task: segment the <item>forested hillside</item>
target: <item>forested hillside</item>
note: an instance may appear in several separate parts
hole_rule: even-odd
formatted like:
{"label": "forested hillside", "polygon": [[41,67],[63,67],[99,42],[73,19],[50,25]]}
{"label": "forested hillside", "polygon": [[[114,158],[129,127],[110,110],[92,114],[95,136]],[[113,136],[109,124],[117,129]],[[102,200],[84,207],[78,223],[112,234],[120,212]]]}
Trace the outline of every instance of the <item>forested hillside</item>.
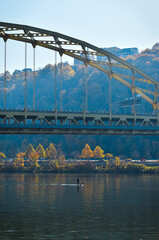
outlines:
{"label": "forested hillside", "polygon": [[[116,155],[125,156],[135,158],[139,158],[143,157],[148,158],[159,158],[159,137],[139,136],[58,136],[0,136],[0,151],[4,152],[7,156],[14,156],[17,151],[23,151],[30,142],[36,147],[40,142],[45,147],[50,141],[56,144],[58,148],[62,148],[66,156],[72,156],[77,157],[87,142],[93,149],[97,145],[101,146],[105,152],[110,152]],[[67,63],[63,63],[63,82],[62,86],[63,92],[63,110],[76,111],[82,111],[83,107],[83,65],[77,65],[71,66]],[[108,111],[108,85],[109,87],[107,75],[91,67],[88,67],[88,111]],[[36,71],[36,109],[54,109],[54,78],[55,74],[53,65],[49,64],[43,68]],[[19,70],[15,70],[12,75],[7,71],[7,99],[6,104],[8,108],[24,109],[24,81],[25,75],[24,71]],[[159,58],[158,43],[151,49],[147,49],[139,54],[134,56],[128,56],[126,60],[133,64],[157,80],[159,79]],[[114,112],[121,110],[116,108],[116,103],[120,100],[131,96],[130,90],[114,79],[112,81],[112,107]],[[32,109],[33,101],[32,102],[33,94],[33,77],[32,70],[28,68],[27,75],[27,105],[28,109]],[[57,69],[57,97],[58,95],[57,104],[59,110],[60,102],[60,63]],[[4,77],[2,73],[0,76],[0,108],[3,108],[3,95]],[[150,113],[153,110],[149,104],[145,104],[143,110]]]}

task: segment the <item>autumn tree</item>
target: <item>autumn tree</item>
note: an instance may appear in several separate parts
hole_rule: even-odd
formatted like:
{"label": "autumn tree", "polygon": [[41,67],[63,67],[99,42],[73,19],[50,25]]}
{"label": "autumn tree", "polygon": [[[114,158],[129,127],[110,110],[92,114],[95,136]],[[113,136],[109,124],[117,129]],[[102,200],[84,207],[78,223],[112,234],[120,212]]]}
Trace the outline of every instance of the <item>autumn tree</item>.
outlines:
{"label": "autumn tree", "polygon": [[105,156],[107,160],[107,164],[108,162],[110,166],[111,165],[113,164],[113,160],[114,158],[113,154],[109,153],[106,153]]}
{"label": "autumn tree", "polygon": [[114,157],[113,154],[107,153],[106,152],[105,156],[108,160],[112,159]]}
{"label": "autumn tree", "polygon": [[110,165],[108,160],[106,160],[106,170],[110,169],[109,168],[109,164]]}
{"label": "autumn tree", "polygon": [[33,148],[32,144],[29,144],[27,148],[25,154],[25,156],[28,160],[30,158],[30,154],[35,152],[34,148]]}
{"label": "autumn tree", "polygon": [[93,153],[89,145],[87,144],[86,144],[84,149],[82,151],[81,158],[89,159],[93,157]]}
{"label": "autumn tree", "polygon": [[63,65],[63,71],[64,79],[67,79],[65,80],[69,79],[75,75],[75,72],[72,67],[68,64],[66,65],[67,66]]}
{"label": "autumn tree", "polygon": [[115,159],[115,165],[116,167],[120,165],[120,158],[116,156]]}
{"label": "autumn tree", "polygon": [[0,161],[1,163],[3,159],[4,160],[6,157],[4,153],[0,152]]}
{"label": "autumn tree", "polygon": [[0,153],[0,160],[4,159],[5,158],[6,158],[5,154],[1,152]]}
{"label": "autumn tree", "polygon": [[46,150],[46,157],[50,159],[56,159],[57,157],[57,151],[52,143],[51,142]]}
{"label": "autumn tree", "polygon": [[55,169],[53,170],[57,170],[59,167],[58,161],[56,159],[55,162],[54,160],[50,166],[50,168]]}
{"label": "autumn tree", "polygon": [[58,159],[61,161],[65,161],[65,157],[62,153],[62,155],[60,155]]}
{"label": "autumn tree", "polygon": [[21,152],[17,154],[15,159],[13,163],[14,166],[20,168],[20,167],[24,167],[24,155],[26,154]]}
{"label": "autumn tree", "polygon": [[36,149],[37,154],[38,152],[39,158],[41,158],[45,159],[45,151],[42,145],[40,144],[39,144]]}
{"label": "autumn tree", "polygon": [[97,145],[93,152],[93,153],[94,158],[101,159],[99,158],[104,158],[104,153],[103,155],[104,151],[98,146]]}
{"label": "autumn tree", "polygon": [[33,152],[31,152],[30,157],[30,162],[31,166],[35,167],[39,167],[38,161],[39,157],[38,153],[35,151]]}
{"label": "autumn tree", "polygon": [[62,153],[58,158],[58,162],[62,165],[65,164],[65,157]]}

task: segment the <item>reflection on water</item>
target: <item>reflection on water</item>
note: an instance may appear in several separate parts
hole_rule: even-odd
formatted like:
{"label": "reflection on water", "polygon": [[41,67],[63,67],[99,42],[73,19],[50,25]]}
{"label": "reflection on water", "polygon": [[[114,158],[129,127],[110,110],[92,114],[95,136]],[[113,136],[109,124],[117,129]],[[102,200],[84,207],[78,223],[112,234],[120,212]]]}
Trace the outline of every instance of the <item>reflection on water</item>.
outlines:
{"label": "reflection on water", "polygon": [[[143,176],[115,175],[99,175],[51,174],[0,174],[0,239],[80,239],[96,239],[139,240],[143,239],[152,240],[159,239],[159,203],[159,176],[151,176],[147,175]],[[78,177],[84,183],[84,187],[77,188],[76,183]]]}

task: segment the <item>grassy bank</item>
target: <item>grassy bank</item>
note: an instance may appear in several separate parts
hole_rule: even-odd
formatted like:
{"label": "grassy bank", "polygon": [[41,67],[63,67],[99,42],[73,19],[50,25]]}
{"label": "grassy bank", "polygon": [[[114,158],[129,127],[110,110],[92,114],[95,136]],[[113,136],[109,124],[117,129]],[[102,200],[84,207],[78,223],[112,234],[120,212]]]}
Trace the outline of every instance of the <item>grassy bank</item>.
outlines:
{"label": "grassy bank", "polygon": [[6,173],[9,172],[36,172],[44,172],[63,173],[106,173],[127,174],[159,174],[159,167],[149,167],[142,164],[136,164],[132,163],[124,164],[120,164],[117,166],[108,166],[110,165],[104,166],[106,165],[96,166],[95,164],[91,163],[88,161],[89,162],[79,163],[72,163],[59,165],[54,163],[46,167],[38,166],[20,167],[16,167],[13,165],[9,165],[5,166],[3,165],[0,166],[0,172]]}

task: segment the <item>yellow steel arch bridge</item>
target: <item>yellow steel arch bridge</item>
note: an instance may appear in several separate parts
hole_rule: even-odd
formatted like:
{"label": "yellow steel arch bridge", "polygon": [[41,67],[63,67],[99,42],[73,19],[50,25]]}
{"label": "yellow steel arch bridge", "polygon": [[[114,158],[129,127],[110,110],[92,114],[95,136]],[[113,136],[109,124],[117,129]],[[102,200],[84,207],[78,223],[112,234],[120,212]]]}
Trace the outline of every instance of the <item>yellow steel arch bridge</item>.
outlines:
{"label": "yellow steel arch bridge", "polygon": [[[57,111],[56,100],[56,88],[55,91],[55,107],[54,111],[35,111],[35,76],[34,74],[33,97],[33,111],[28,111],[26,103],[26,80],[25,83],[25,95],[24,93],[25,102],[24,111],[12,110],[6,110],[6,70],[4,74],[4,109],[0,109],[0,134],[82,134],[158,134],[159,130],[158,112],[159,108],[158,97],[158,92],[159,82],[154,79],[135,66],[127,62],[111,53],[84,41],[59,33],[34,27],[12,23],[0,22],[0,38],[4,39],[5,49],[8,40],[24,42],[26,47],[27,44],[31,44],[34,50],[38,46],[52,50],[59,53],[62,58],[63,54],[83,62],[86,68],[89,65],[103,72],[108,75],[109,83],[109,112],[101,114],[99,113],[89,113],[87,110],[87,88],[85,99],[86,99],[85,108],[82,112],[75,113],[63,112],[62,109],[62,92],[60,97],[61,103],[60,111]],[[152,106],[153,110],[157,110],[157,115],[144,115],[146,116],[137,115],[134,108],[133,114],[127,115],[122,115],[112,114],[111,107],[111,81],[112,77],[130,89],[133,97],[135,93],[139,94]],[[119,73],[121,68],[124,69],[124,74]],[[6,57],[3,64],[6,66]],[[27,74],[26,69],[25,70],[25,74]]]}

